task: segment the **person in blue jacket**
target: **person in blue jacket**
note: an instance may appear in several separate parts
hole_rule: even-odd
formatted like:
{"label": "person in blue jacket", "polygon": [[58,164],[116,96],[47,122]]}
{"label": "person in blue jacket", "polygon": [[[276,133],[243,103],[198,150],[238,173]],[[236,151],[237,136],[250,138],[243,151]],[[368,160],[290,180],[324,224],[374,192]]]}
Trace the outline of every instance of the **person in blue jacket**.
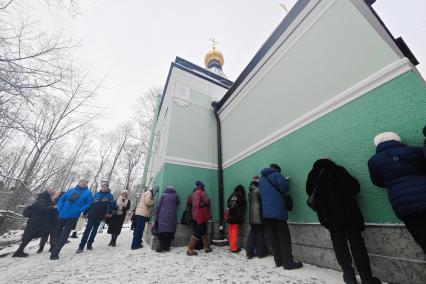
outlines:
{"label": "person in blue jacket", "polygon": [[88,183],[87,179],[80,179],[77,186],[69,189],[66,193],[62,195],[57,204],[58,220],[55,230],[55,235],[58,239],[56,240],[54,248],[52,249],[50,259],[55,260],[59,259],[59,254],[62,248],[65,244],[71,232],[74,228],[81,214],[85,211],[89,209],[93,199],[92,194],[87,185]]}
{"label": "person in blue jacket", "polygon": [[83,216],[87,216],[88,219],[87,224],[80,243],[77,253],[82,253],[87,242],[87,250],[93,250],[92,245],[96,236],[98,228],[102,220],[107,216],[107,217],[111,216],[116,206],[115,205],[114,199],[110,191],[108,183],[103,183],[100,191],[95,193],[90,209],[86,210],[83,214]]}
{"label": "person in blue jacket", "polygon": [[397,217],[403,221],[410,233],[426,254],[426,161],[422,147],[411,147],[407,146],[401,142],[401,138],[396,133],[390,132],[378,134],[373,141],[376,146],[376,153],[368,162],[369,171],[372,182],[378,187],[387,188],[388,196],[390,202]]}
{"label": "person in blue jacket", "polygon": [[289,186],[287,181],[281,173],[281,168],[276,164],[271,164],[269,168],[266,168],[261,171],[261,176],[259,182],[259,188],[261,193],[262,209],[263,216],[266,227],[269,231],[271,236],[272,247],[274,254],[274,260],[277,267],[283,266],[283,268],[288,270],[300,268],[304,265],[293,260],[292,252],[291,237],[287,222],[288,214],[284,201],[283,194],[289,191]]}

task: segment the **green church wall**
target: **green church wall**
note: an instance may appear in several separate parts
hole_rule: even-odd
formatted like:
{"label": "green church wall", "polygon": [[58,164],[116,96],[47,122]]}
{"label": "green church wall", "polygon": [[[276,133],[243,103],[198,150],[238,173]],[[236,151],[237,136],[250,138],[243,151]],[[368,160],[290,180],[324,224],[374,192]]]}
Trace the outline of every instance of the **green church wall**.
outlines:
{"label": "green church wall", "polygon": [[401,223],[394,214],[388,200],[386,190],[374,186],[370,181],[367,164],[368,159],[374,154],[375,150],[373,139],[376,134],[386,131],[394,131],[400,135],[404,143],[415,146],[421,146],[423,137],[421,131],[426,121],[426,86],[413,71],[409,71],[351,102],[286,136],[240,161],[226,168],[224,172],[225,190],[225,199],[230,194],[236,184],[243,184],[247,189],[252,176],[259,175],[260,170],[273,162],[280,164],[283,170],[284,175],[290,176],[290,192],[294,200],[295,208],[289,215],[290,221],[299,222],[318,222],[316,215],[306,205],[305,185],[308,172],[311,170],[313,162],[322,157],[329,157],[339,164],[347,168],[352,175],[358,179],[361,185],[361,191],[358,197],[360,206],[368,223]]}

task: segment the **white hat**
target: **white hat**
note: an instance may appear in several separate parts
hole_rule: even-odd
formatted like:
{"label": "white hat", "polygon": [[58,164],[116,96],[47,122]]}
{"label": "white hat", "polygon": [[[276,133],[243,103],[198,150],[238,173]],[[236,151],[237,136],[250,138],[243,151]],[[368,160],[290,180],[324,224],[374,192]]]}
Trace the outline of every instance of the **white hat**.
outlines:
{"label": "white hat", "polygon": [[401,142],[401,139],[399,135],[393,132],[385,132],[378,134],[374,139],[374,145],[377,146],[381,143],[387,141],[392,141],[390,140]]}

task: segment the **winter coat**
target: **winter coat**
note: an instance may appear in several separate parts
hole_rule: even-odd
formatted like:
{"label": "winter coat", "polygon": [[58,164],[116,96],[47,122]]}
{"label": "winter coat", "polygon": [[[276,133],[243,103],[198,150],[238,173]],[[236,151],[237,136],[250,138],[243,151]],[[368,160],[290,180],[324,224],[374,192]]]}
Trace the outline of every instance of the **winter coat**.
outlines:
{"label": "winter coat", "polygon": [[88,211],[87,215],[89,219],[98,220],[96,221],[101,221],[105,218],[106,214],[112,214],[116,206],[114,199],[112,195],[109,191],[105,192],[100,191],[95,193],[90,209],[88,209]]}
{"label": "winter coat", "polygon": [[153,195],[151,190],[148,190],[143,193],[138,203],[137,207],[135,211],[135,215],[143,216],[144,217],[150,217],[151,215],[154,204]]}
{"label": "winter coat", "polygon": [[107,233],[110,234],[120,235],[121,231],[124,221],[126,217],[126,214],[130,207],[130,200],[128,200],[127,205],[128,206],[123,207],[123,210],[121,215],[118,215],[114,213],[110,219],[109,226],[108,224],[108,229]]}
{"label": "winter coat", "polygon": [[192,209],[191,211],[193,220],[198,224],[202,224],[207,222],[211,219],[210,204],[210,200],[205,191],[203,188],[196,188],[192,194],[190,199],[188,200],[188,204],[191,205]]}
{"label": "winter coat", "polygon": [[158,233],[173,233],[176,231],[177,221],[177,207],[180,203],[179,197],[177,196],[176,191],[172,188],[167,188],[159,200],[156,210],[156,219],[158,223]]}
{"label": "winter coat", "polygon": [[50,195],[46,190],[38,195],[36,201],[32,204],[31,217],[28,219],[22,239],[31,239],[41,237],[46,235],[50,233],[51,229],[51,219],[53,214],[54,216],[55,209],[51,200]]}
{"label": "winter coat", "polygon": [[233,192],[229,197],[227,202],[228,206],[228,216],[227,223],[230,224],[241,224],[243,221],[244,214],[246,207],[246,199],[242,192]]}
{"label": "winter coat", "polygon": [[306,191],[309,197],[313,194],[314,188],[316,188],[315,199],[315,207],[320,223],[328,229],[335,229],[342,230],[349,232],[364,231],[364,219],[356,200],[355,196],[360,190],[359,182],[347,172],[346,168],[336,165],[333,161],[326,159],[320,159],[315,162],[312,169],[309,174],[306,184]]}
{"label": "winter coat", "polygon": [[[286,220],[288,219],[288,214],[282,194],[289,191],[289,186],[283,175],[279,171],[275,169],[270,168],[266,168],[261,171],[262,176],[260,178],[259,183],[259,187],[261,194],[262,208],[263,218]],[[267,179],[266,176],[277,186],[281,193],[277,191],[274,187]]]}
{"label": "winter coat", "polygon": [[[88,187],[82,188],[76,186],[75,188],[71,188],[65,193],[61,196],[57,203],[57,210],[59,214],[59,219],[79,218],[80,215],[89,208],[93,200],[92,195]],[[77,199],[73,201],[70,201],[70,198],[74,193],[79,195]]]}
{"label": "winter coat", "polygon": [[260,191],[258,186],[258,182],[252,182],[249,187],[248,200],[249,198],[249,223],[252,224],[261,224],[263,223],[262,212],[262,208]]}
{"label": "winter coat", "polygon": [[419,147],[409,147],[402,143],[391,140],[379,144],[376,149],[376,153],[368,162],[370,176],[373,183],[377,186],[388,189],[388,197],[393,208],[398,218],[402,219],[407,216],[426,210],[426,160],[423,154],[423,149]]}

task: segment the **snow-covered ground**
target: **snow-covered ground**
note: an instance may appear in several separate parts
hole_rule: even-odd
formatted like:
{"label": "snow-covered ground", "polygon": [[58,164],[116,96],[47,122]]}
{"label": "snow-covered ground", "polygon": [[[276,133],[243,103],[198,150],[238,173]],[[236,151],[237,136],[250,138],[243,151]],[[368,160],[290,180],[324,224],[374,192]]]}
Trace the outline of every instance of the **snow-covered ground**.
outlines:
{"label": "snow-covered ground", "polygon": [[[341,273],[333,270],[323,269],[306,264],[302,269],[290,271],[275,267],[272,257],[257,259],[247,260],[243,251],[238,254],[231,253],[225,248],[213,247],[213,253],[207,254],[201,251],[197,257],[189,257],[185,255],[186,248],[172,248],[171,252],[160,254],[148,248],[131,251],[130,247],[132,232],[128,228],[124,228],[117,241],[117,248],[107,246],[110,237],[106,233],[98,234],[93,246],[94,250],[75,255],[79,239],[70,239],[71,243],[65,245],[60,255],[60,260],[54,261],[49,259],[49,254],[46,249],[42,254],[36,254],[38,240],[31,242],[25,251],[31,254],[26,258],[13,258],[9,255],[0,259],[0,283],[76,283],[80,282],[93,283],[232,283],[343,283]],[[11,251],[16,250],[16,246],[0,250],[0,255],[6,250]]]}

